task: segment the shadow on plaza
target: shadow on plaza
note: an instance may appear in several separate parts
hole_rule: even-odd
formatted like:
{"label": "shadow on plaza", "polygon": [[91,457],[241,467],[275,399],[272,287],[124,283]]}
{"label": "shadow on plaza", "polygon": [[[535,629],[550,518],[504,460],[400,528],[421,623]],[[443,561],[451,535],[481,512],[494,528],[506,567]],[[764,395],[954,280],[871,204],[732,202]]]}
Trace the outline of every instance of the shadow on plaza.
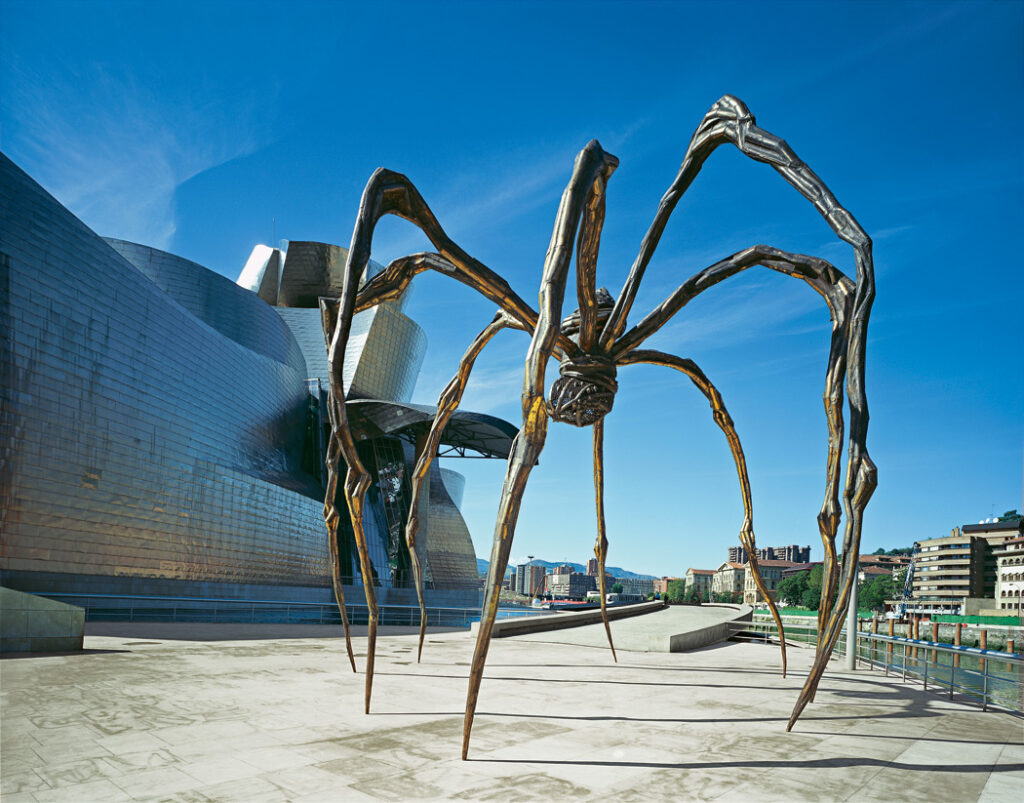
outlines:
{"label": "shadow on plaza", "polygon": [[[658,681],[633,681],[587,678],[558,678],[498,675],[484,675],[484,680],[491,682],[505,681],[538,683],[616,685],[679,688],[711,688],[763,690],[767,687],[762,685],[750,686],[728,683],[717,684]],[[416,672],[410,673],[385,672],[377,669],[374,676],[392,676],[429,678],[455,680],[466,680],[464,675]],[[865,678],[843,677],[843,682],[857,683],[884,688],[888,685],[881,680],[876,680]],[[791,672],[787,675],[786,681],[792,679],[801,682],[806,673],[799,674]],[[871,693],[851,692],[844,692],[849,696],[867,695],[872,697]],[[593,667],[580,665],[575,666],[563,665],[565,668],[588,669]],[[525,668],[520,665],[512,666],[504,665],[508,668]],[[487,668],[499,668],[499,664]],[[789,687],[780,686],[775,688],[784,689]],[[545,670],[552,665],[544,665]],[[896,693],[890,692],[890,697]]]}
{"label": "shadow on plaza", "polygon": [[898,761],[864,757],[840,757],[800,760],[743,760],[716,762],[655,762],[580,760],[566,760],[535,758],[514,759],[474,758],[470,757],[469,762],[564,766],[598,766],[643,769],[700,770],[736,768],[783,769],[830,769],[852,767],[877,767],[881,769],[900,770],[935,773],[999,773],[1024,771],[1024,764],[935,764],[903,763]]}
{"label": "shadow on plaza", "polygon": [[131,653],[131,650],[109,649],[84,649],[73,651],[41,652],[0,652],[0,660],[7,660],[37,658],[54,657],[73,657],[78,656]]}

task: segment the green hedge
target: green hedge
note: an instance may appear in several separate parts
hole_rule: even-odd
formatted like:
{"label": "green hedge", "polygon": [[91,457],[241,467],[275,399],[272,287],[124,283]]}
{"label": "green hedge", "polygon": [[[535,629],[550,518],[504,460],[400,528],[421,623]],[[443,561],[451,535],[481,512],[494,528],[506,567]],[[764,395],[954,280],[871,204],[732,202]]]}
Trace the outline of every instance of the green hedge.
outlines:
{"label": "green hedge", "polygon": [[933,622],[952,623],[979,624],[1006,625],[1011,626],[1016,625],[1020,623],[1020,618],[1016,616],[969,616],[933,614],[930,618]]}
{"label": "green hedge", "polygon": [[[779,613],[783,616],[804,616],[817,617],[818,613],[817,609],[811,609],[796,607],[779,607]],[[872,612],[867,610],[858,610],[858,616],[863,619],[870,619],[872,616]],[[770,612],[764,610],[763,613],[770,616]]]}

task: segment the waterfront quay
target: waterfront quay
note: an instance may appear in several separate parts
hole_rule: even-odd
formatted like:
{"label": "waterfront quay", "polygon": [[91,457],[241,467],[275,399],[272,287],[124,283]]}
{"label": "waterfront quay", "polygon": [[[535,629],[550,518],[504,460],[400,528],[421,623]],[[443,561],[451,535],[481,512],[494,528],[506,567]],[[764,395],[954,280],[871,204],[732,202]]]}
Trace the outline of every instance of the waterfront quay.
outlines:
{"label": "waterfront quay", "polygon": [[[617,664],[600,638],[588,636],[583,629],[496,639],[491,644],[468,761],[460,761],[462,715],[474,640],[466,630],[431,631],[418,665],[412,629],[386,627],[378,642],[372,714],[362,714],[363,676],[350,671],[339,629],[318,626],[89,623],[83,653],[10,658],[1,661],[3,802],[72,800],[253,801],[664,799],[700,800],[1019,801],[1024,790],[1024,720],[867,670],[847,672],[834,660],[813,702],[790,734],[784,729],[814,652],[791,646],[788,677],[782,679],[778,645],[726,642],[685,653],[630,651],[629,628],[648,627],[660,613],[611,623],[621,642]],[[360,670],[365,659],[365,637],[354,642]]]}

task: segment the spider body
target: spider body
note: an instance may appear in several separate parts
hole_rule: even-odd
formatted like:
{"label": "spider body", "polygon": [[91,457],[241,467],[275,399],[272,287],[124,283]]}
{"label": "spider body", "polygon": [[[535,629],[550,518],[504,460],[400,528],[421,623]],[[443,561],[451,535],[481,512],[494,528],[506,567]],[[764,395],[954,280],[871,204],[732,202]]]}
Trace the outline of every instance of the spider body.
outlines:
{"label": "spider body", "polygon": [[[605,418],[614,405],[619,368],[642,363],[669,367],[686,375],[710,403],[713,419],[725,435],[736,466],[744,512],[738,538],[749,554],[753,578],[769,604],[782,637],[782,672],[787,671],[782,623],[757,567],[749,477],[738,435],[718,390],[691,359],[639,347],[701,292],[750,267],[761,266],[802,280],[824,299],[832,321],[832,340],[826,367],[824,401],[829,433],[825,496],[817,521],[825,555],[816,658],[789,720],[789,730],[813,695],[839,635],[854,583],[864,509],[876,485],[876,470],[865,449],[868,415],[864,384],[864,350],[874,286],[871,240],[815,173],[781,139],[759,127],[743,102],[727,94],[712,106],[693,134],[677,176],[662,199],[617,300],[596,284],[596,263],[604,214],[606,185],[619,162],[593,139],[579,154],[561,201],[545,261],[536,312],[497,274],[462,250],[447,234],[408,177],[378,168],[364,191],[353,234],[340,299],[320,299],[331,372],[330,420],[333,429],[327,456],[328,484],[324,510],[334,571],[334,586],[346,631],[350,660],[355,671],[345,615],[336,540],[339,517],[336,502],[339,457],[348,465],[343,492],[352,522],[369,614],[365,694],[366,712],[370,706],[377,620],[371,568],[362,521],[363,497],[370,482],[347,424],[342,368],[353,314],[400,294],[417,273],[434,269],[477,290],[500,307],[493,320],[475,337],[441,396],[430,433],[418,446],[406,534],[421,610],[420,651],[426,623],[420,564],[415,547],[420,489],[436,455],[444,427],[459,404],[477,356],[498,331],[511,327],[532,336],[525,363],[522,399],[523,423],[511,449],[497,517],[482,614],[469,680],[461,756],[466,757],[482,675],[523,493],[543,449],[549,419],[592,429],[597,529],[598,578],[604,612],[604,568],[608,545],[603,510],[603,445]],[[671,213],[714,149],[728,142],[752,159],[770,165],[812,204],[840,239],[852,246],[857,271],[856,282],[822,259],[758,244],[722,259],[686,279],[665,301],[626,331],[627,318],[641,281]],[[360,289],[359,280],[368,262],[374,226],[385,213],[401,216],[419,227],[438,250],[396,259]],[[847,435],[843,413],[844,389],[850,412],[849,453],[842,499],[848,512],[839,566],[835,542],[840,523],[840,454]],[[562,305],[575,249],[578,308],[562,321]],[[549,360],[559,361],[559,375],[545,399],[545,378]],[[611,644],[607,615],[603,620]]]}
{"label": "spider body", "polygon": [[559,365],[559,376],[552,385],[547,403],[547,410],[552,420],[580,427],[592,426],[611,412],[618,387],[615,363],[604,355],[585,354],[566,360]]}

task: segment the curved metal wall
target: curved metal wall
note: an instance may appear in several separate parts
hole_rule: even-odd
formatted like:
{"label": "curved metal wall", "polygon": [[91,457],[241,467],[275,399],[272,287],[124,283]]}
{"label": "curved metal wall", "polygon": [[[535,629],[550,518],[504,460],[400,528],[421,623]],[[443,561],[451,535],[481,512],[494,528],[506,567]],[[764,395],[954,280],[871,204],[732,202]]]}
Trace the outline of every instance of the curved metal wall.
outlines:
{"label": "curved metal wall", "polygon": [[194,262],[158,249],[114,238],[102,238],[113,248],[169,296],[196,317],[222,334],[246,348],[300,370],[305,370],[303,354],[289,328],[259,299],[236,283]]}
{"label": "curved metal wall", "polygon": [[441,469],[435,465],[430,472],[430,504],[426,547],[427,559],[435,589],[478,588],[479,582],[475,552],[469,531],[456,503],[450,495],[447,484],[458,485],[456,478],[464,480],[461,475],[447,469]]}
{"label": "curved metal wall", "polygon": [[[0,304],[3,321],[0,519],[4,528],[0,564],[6,578],[33,572],[323,587],[329,580],[318,488],[298,467],[307,401],[305,360],[289,330],[271,310],[239,302],[240,289],[192,263],[147,249],[149,278],[74,217],[9,160],[0,155],[0,265]],[[184,285],[198,287],[191,297]]]}

